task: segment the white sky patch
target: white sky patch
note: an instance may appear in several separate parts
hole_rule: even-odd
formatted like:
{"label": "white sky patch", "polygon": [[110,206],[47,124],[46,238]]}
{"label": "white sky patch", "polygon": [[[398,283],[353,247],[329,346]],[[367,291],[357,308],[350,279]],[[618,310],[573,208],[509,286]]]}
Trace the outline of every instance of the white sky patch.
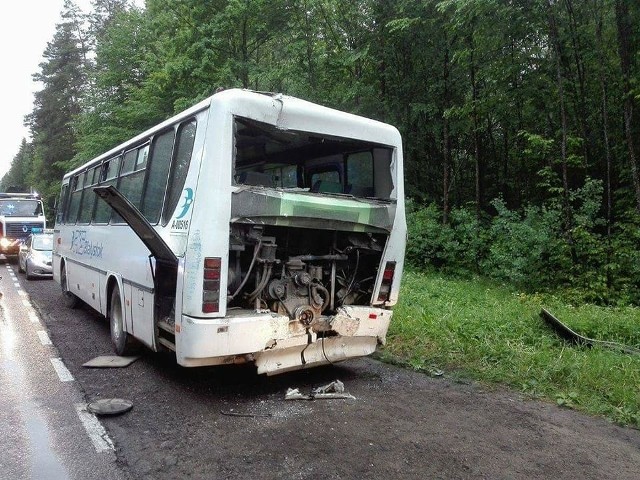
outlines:
{"label": "white sky patch", "polygon": [[[3,61],[3,72],[0,76],[0,86],[3,108],[0,117],[0,130],[2,134],[2,142],[0,142],[0,178],[7,172],[13,159],[18,152],[22,138],[30,139],[28,129],[23,125],[25,116],[33,110],[34,92],[41,90],[42,86],[32,80],[32,74],[40,71],[39,65],[43,60],[42,55],[49,41],[53,39],[56,26],[60,21],[64,0],[20,0],[2,2],[2,20],[0,20],[0,57]],[[91,0],[73,0],[85,12],[91,11]],[[143,6],[143,0],[136,0],[136,5]]]}

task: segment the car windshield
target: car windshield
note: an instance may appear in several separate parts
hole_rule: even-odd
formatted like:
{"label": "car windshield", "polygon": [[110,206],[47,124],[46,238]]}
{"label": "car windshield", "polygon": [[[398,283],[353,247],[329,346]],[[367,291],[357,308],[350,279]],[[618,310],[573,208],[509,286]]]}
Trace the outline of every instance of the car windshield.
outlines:
{"label": "car windshield", "polygon": [[39,235],[33,237],[32,249],[40,251],[52,251],[53,240],[52,235]]}
{"label": "car windshield", "polygon": [[42,210],[40,201],[28,199],[12,199],[10,200],[0,200],[0,215],[11,216],[37,216],[42,214]]}

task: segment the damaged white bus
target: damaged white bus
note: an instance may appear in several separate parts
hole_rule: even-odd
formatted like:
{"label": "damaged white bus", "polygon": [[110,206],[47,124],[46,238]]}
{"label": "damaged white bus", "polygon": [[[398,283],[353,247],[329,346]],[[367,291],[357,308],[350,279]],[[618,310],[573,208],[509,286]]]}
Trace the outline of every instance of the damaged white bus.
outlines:
{"label": "damaged white bus", "polygon": [[109,319],[114,350],[123,356],[142,343],[153,350],[173,349],[178,363],[184,367],[254,362],[259,373],[273,374],[368,355],[384,342],[400,286],[406,241],[401,138],[395,127],[283,95],[234,89],[223,91],[147,131],[65,175],[57,208],[54,244],[54,274],[70,307],[82,300]]}

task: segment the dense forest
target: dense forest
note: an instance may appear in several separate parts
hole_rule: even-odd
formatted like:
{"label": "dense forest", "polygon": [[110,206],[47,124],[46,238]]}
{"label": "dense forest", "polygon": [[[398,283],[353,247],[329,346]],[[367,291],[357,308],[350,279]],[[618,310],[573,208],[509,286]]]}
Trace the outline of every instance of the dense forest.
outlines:
{"label": "dense forest", "polygon": [[85,15],[69,0],[34,78],[43,85],[26,120],[32,139],[24,141],[0,187],[37,188],[52,209],[62,173],[222,88],[235,87],[281,92],[394,124],[403,134],[406,190],[410,200],[409,260],[418,267],[435,268],[458,274],[482,274],[535,290],[559,288],[574,291],[583,300],[604,303],[640,303],[640,119],[636,107],[640,97],[640,3],[636,0],[224,0],[147,0],[143,10],[126,0],[93,0],[93,12]]}

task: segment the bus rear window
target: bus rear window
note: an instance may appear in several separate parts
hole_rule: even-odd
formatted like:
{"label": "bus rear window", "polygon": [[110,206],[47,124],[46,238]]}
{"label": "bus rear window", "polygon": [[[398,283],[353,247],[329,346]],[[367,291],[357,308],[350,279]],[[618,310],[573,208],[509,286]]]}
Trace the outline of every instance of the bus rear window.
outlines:
{"label": "bus rear window", "polygon": [[304,190],[312,193],[343,194],[366,198],[389,199],[393,188],[391,173],[392,148],[360,140],[322,135],[315,133],[279,129],[271,125],[240,117],[235,117],[235,156],[233,176],[234,184],[260,187]]}

